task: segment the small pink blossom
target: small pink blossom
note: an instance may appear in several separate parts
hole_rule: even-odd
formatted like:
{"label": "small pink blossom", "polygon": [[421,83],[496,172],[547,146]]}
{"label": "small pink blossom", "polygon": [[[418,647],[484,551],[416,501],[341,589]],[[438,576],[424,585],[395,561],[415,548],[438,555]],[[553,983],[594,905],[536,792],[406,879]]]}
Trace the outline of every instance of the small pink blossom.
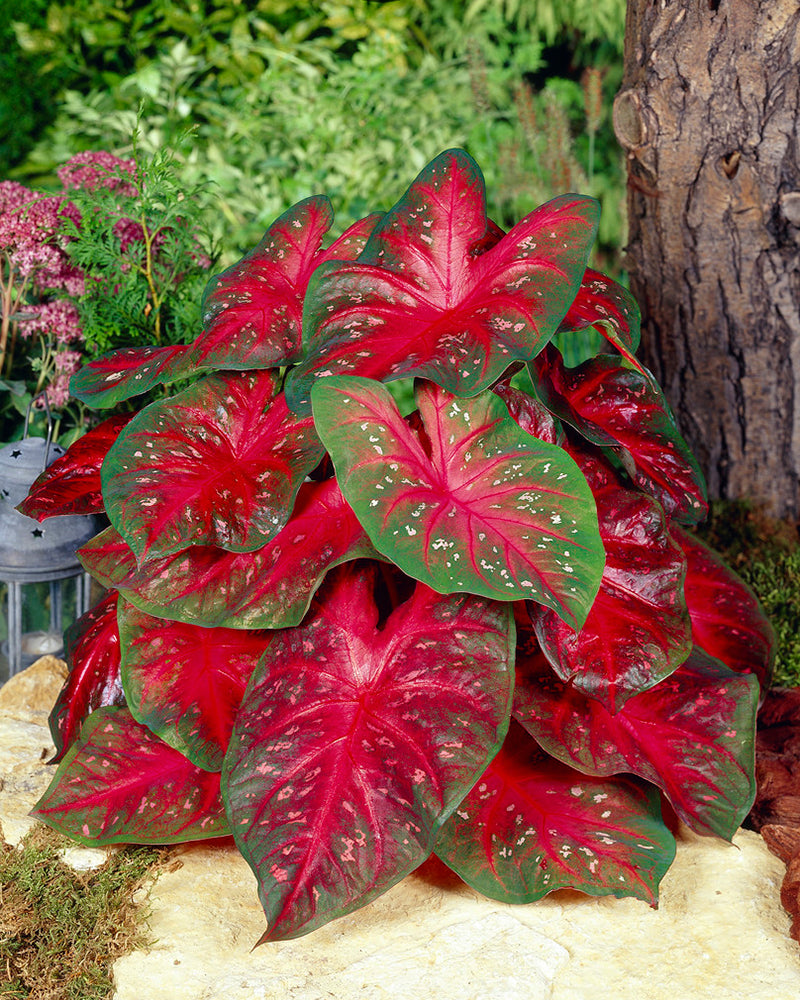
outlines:
{"label": "small pink blossom", "polygon": [[80,341],[82,337],[79,315],[75,306],[68,301],[59,299],[27,307],[26,314],[34,313],[33,318],[20,320],[20,335],[26,339],[36,335],[45,336],[53,336],[58,343],[65,344]]}
{"label": "small pink blossom", "polygon": [[56,372],[68,375],[73,374],[81,365],[83,361],[83,355],[78,351],[63,349],[56,352],[54,359],[54,365]]}
{"label": "small pink blossom", "polygon": [[98,187],[104,187],[110,190],[118,190],[126,197],[135,197],[136,187],[125,179],[136,175],[135,160],[124,160],[104,151],[87,151],[74,155],[56,172],[65,189],[78,188],[91,191]]}
{"label": "small pink blossom", "polygon": [[144,233],[142,225],[135,220],[123,217],[116,222],[113,228],[113,231],[120,241],[120,249],[123,253],[134,243],[138,243],[144,241]]}
{"label": "small pink blossom", "polygon": [[[63,409],[69,401],[70,397],[69,386],[70,376],[67,374],[58,374],[49,384],[46,388],[47,398],[49,406],[53,409]],[[38,403],[36,408],[43,409],[43,403]]]}

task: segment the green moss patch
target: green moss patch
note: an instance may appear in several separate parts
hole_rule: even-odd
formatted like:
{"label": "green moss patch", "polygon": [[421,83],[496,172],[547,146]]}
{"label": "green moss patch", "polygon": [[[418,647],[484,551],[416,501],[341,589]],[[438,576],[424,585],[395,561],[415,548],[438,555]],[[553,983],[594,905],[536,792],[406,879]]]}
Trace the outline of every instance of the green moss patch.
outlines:
{"label": "green moss patch", "polygon": [[104,1000],[113,995],[112,965],[116,958],[149,944],[146,921],[149,911],[138,890],[150,883],[167,862],[170,852],[164,848],[130,846],[112,853],[101,867],[91,871],[75,871],[61,860],[63,850],[75,844],[47,827],[36,827],[17,848],[0,843],[0,999],[7,1000]]}

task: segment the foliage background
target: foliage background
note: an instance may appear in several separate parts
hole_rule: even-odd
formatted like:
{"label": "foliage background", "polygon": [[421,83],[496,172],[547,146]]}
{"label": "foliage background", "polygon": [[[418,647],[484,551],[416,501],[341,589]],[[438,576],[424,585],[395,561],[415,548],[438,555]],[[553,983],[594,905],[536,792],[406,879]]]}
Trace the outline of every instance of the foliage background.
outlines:
{"label": "foliage background", "polygon": [[[552,194],[575,188],[599,196],[604,208],[598,263],[618,273],[624,214],[621,158],[610,124],[610,103],[621,76],[625,0],[322,0],[318,2],[210,0],[5,0],[0,18],[0,79],[9,98],[0,123],[0,154],[5,176],[40,186],[52,184],[56,167],[76,151],[101,148],[127,157],[139,113],[140,145],[145,153],[172,146],[187,186],[211,179],[218,191],[212,223],[226,262],[250,247],[274,218],[297,200],[322,191],[332,196],[339,230],[366,212],[387,208],[423,165],[444,148],[461,145],[484,167],[496,221],[506,226]],[[595,69],[602,96],[587,119],[582,80],[587,69]]]}

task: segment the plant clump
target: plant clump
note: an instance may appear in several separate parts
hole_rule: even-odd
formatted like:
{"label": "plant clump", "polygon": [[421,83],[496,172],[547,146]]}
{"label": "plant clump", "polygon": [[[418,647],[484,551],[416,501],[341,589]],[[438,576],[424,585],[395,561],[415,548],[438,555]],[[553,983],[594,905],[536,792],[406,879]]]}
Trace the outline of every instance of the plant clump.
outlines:
{"label": "plant clump", "polygon": [[[674,857],[673,813],[699,833],[730,839],[752,804],[755,707],[772,665],[773,634],[752,592],[693,532],[708,510],[702,477],[652,376],[636,359],[639,313],[628,291],[586,265],[599,220],[596,201],[568,193],[539,207],[506,232],[486,217],[483,175],[463,150],[448,150],[427,166],[389,213],[366,216],[325,247],[333,213],[326,197],[309,198],[285,212],[243,260],[211,279],[203,298],[203,331],[190,343],[132,348],[99,358],[74,375],[70,388],[88,405],[107,408],[182,378],[191,384],[129,416],[103,422],[41,476],[20,509],[33,516],[104,510],[111,525],[81,550],[82,563],[109,591],[67,636],[70,673],[50,719],[60,765],[35,815],[83,843],[167,843],[231,835],[256,876],[270,939],[296,937],[369,902],[435,854],[475,889],[507,902],[530,902],[559,887],[655,902],[659,883]],[[568,368],[551,340],[591,327],[603,336],[605,352]]]}

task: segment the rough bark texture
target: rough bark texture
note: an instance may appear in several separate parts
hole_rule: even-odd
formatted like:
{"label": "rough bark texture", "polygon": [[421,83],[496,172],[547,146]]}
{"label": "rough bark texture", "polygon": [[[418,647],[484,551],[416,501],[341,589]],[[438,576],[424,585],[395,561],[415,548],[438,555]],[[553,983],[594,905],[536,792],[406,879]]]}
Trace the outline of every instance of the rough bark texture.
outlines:
{"label": "rough bark texture", "polygon": [[643,310],[642,358],[664,387],[681,428],[702,464],[712,497],[751,498],[763,502],[772,515],[797,517],[800,512],[800,63],[800,5],[797,0],[628,0],[624,83],[613,108],[615,131],[628,156],[629,265],[632,289]]}

